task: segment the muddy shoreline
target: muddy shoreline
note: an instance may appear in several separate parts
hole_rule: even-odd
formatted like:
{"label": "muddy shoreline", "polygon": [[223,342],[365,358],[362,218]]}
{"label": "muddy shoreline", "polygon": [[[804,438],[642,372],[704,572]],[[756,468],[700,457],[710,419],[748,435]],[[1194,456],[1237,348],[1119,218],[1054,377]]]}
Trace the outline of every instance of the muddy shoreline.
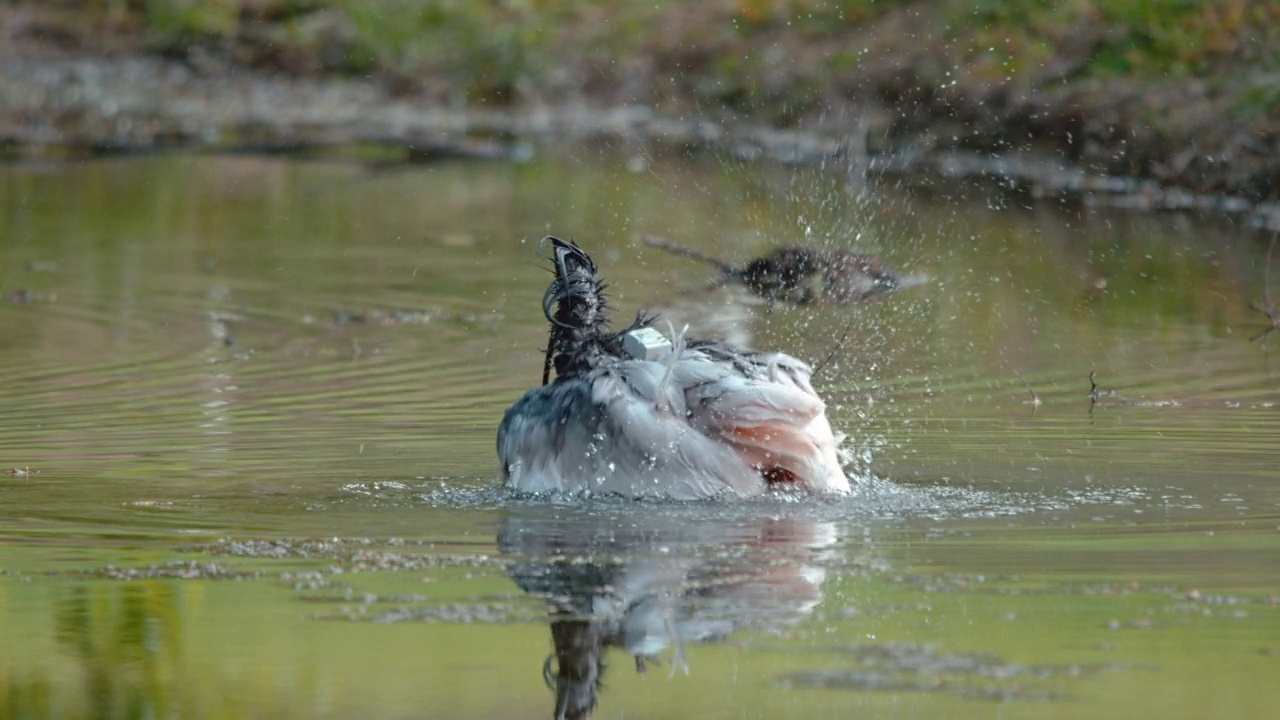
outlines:
{"label": "muddy shoreline", "polygon": [[324,153],[356,148],[394,162],[420,162],[451,157],[521,160],[547,146],[605,142],[648,152],[720,152],[745,161],[766,161],[838,168],[856,182],[889,178],[929,184],[978,179],[1031,198],[1057,198],[1136,210],[1204,211],[1241,218],[1247,227],[1280,232],[1280,201],[1256,189],[1269,187],[1265,175],[1280,174],[1280,152],[1262,162],[1255,157],[1239,183],[1217,182],[1225,190],[1204,192],[1200,175],[1100,173],[1084,156],[1073,158],[1042,138],[1013,149],[980,149],[935,141],[957,118],[941,116],[907,133],[895,128],[903,121],[884,107],[832,109],[815,121],[780,130],[754,118],[679,112],[679,105],[611,104],[602,99],[452,107],[420,94],[396,92],[378,77],[296,76],[244,67],[215,59],[202,62],[147,53],[70,51],[49,43],[27,41],[0,50],[0,158],[86,156],[186,148],[207,151]]}

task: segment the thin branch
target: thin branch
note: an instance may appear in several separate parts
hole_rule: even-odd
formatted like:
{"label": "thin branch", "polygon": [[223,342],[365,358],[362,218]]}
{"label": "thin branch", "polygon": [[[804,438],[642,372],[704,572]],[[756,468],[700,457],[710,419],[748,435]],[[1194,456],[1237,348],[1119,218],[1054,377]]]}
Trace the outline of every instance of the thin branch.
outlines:
{"label": "thin branch", "polygon": [[825,358],[814,366],[812,376],[816,376],[836,355],[842,348],[854,324],[855,320],[850,320],[845,327],[835,344]]}
{"label": "thin branch", "polygon": [[723,261],[705,254],[692,248],[675,243],[656,236],[645,234],[640,239],[645,245],[663,250],[670,253],[712,265],[718,268],[727,276],[735,275],[736,268]]}

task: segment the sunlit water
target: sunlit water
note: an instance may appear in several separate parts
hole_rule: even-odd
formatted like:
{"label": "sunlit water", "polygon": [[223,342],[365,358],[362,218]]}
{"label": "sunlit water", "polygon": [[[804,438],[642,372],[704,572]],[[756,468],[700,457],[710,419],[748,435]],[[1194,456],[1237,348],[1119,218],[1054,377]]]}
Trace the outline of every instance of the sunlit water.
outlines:
{"label": "sunlit water", "polygon": [[[1222,219],[1120,215],[948,187],[847,189],[843,173],[582,153],[519,164],[456,163],[384,168],[343,160],[178,156],[0,167],[0,718],[365,718],[574,716],[595,704],[595,717],[1273,717],[1280,695],[1280,396],[1262,316],[1247,307],[1265,298],[1266,239]],[[546,232],[576,239],[600,261],[621,321],[643,306],[705,331],[827,362],[817,379],[861,483],[856,498],[683,505],[520,500],[495,489],[494,431],[504,409],[539,379],[546,328],[539,305],[549,277],[534,250]],[[709,286],[713,269],[643,246],[639,236],[652,233],[737,263],[782,243],[858,247],[931,281],[862,306],[773,309]]]}

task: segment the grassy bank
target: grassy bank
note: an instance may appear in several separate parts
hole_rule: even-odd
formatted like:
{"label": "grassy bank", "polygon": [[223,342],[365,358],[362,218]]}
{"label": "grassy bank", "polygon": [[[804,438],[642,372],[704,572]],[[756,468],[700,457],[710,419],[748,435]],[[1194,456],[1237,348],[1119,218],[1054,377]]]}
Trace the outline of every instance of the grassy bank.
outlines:
{"label": "grassy bank", "polygon": [[1065,157],[1095,172],[1151,177],[1200,191],[1238,193],[1257,199],[1280,197],[1280,133],[1280,0],[988,0],[976,2],[953,0],[719,0],[688,4],[666,0],[545,1],[403,0],[57,0],[38,4],[10,1],[30,16],[22,36],[76,51],[158,53],[205,70],[247,68],[313,77],[374,77],[402,96],[455,107],[509,107],[576,102],[599,106],[643,104],[668,113],[752,120],[778,127],[811,127],[857,119],[870,125],[873,150],[1045,151]]}
{"label": "grassy bank", "polygon": [[[706,3],[624,0],[550,2],[532,0],[52,0],[63,12],[61,33],[85,43],[98,29],[134,35],[149,49],[181,56],[198,48],[248,65],[296,72],[377,73],[419,91],[446,89],[473,101],[509,101],[523,88],[532,93],[554,91],[566,72],[592,70],[604,82],[630,73],[639,59],[664,72],[679,71],[716,84],[720,100],[774,101],[766,76],[784,74],[817,95],[886,53],[905,58],[924,53],[947,59],[958,69],[983,81],[1041,83],[1047,74],[1059,81],[1086,78],[1192,78],[1236,71],[1243,67],[1280,71],[1280,2],[1233,0],[985,0],[715,0]],[[1254,112],[1280,108],[1280,87],[1261,87],[1248,96]],[[881,22],[886,15],[903,16],[896,22]]]}

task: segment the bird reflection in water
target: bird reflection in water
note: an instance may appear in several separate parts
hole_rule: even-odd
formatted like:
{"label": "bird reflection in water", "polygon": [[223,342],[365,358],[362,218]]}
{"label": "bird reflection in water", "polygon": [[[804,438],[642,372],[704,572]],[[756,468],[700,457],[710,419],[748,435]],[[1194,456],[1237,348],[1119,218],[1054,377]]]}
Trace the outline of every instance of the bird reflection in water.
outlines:
{"label": "bird reflection in water", "polygon": [[746,628],[775,629],[801,620],[820,602],[824,554],[837,542],[833,524],[802,517],[686,517],[668,507],[631,508],[614,512],[555,510],[509,517],[500,528],[498,542],[501,552],[518,559],[508,570],[520,589],[547,599],[553,650],[543,666],[543,678],[555,694],[555,719],[588,718],[596,705],[609,647],[627,653],[639,674],[669,655],[668,677],[691,671],[685,645],[718,641]]}

